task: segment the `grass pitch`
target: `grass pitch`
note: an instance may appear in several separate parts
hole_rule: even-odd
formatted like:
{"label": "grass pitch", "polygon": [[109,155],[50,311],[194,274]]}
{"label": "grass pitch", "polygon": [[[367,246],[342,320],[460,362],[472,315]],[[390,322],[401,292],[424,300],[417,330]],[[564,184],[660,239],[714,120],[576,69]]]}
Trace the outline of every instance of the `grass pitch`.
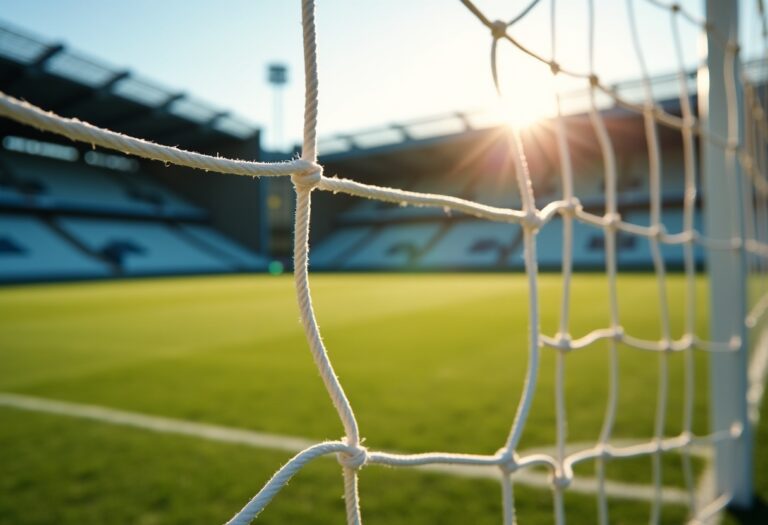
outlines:
{"label": "grass pitch", "polygon": [[[0,390],[144,413],[322,440],[339,438],[343,432],[304,343],[290,277],[253,276],[171,279],[13,287],[0,289]],[[316,275],[311,278],[318,320],[334,366],[349,396],[368,448],[413,452],[434,451],[493,453],[506,439],[522,389],[527,359],[528,307],[524,275],[459,275]],[[240,508],[291,454],[148,432],[58,416],[0,408],[0,523],[222,523]],[[412,470],[365,467],[361,474],[362,509],[366,523],[500,523],[499,485],[491,480],[469,480]],[[333,459],[323,459],[303,470],[261,515],[262,523],[336,523],[344,521],[340,469]],[[568,354],[566,380],[570,442],[596,441],[602,422],[608,383],[608,358],[605,344]],[[621,385],[615,437],[652,437],[659,355],[622,347],[620,351]],[[659,338],[658,295],[653,275],[627,275],[620,279],[621,319],[628,334],[651,339]],[[576,274],[572,297],[571,332],[575,337],[608,325],[607,283],[601,274]],[[554,352],[544,348],[535,401],[521,448],[551,445],[554,441]],[[517,506],[522,524],[552,522],[551,494],[545,490],[516,487]],[[561,283],[559,275],[540,276],[542,332],[553,335],[558,323]],[[677,435],[682,425],[682,356],[671,355],[667,435]],[[650,459],[611,462],[611,478],[650,484]],[[672,275],[667,284],[673,334],[679,338],[683,324],[684,278]],[[649,503],[614,502],[610,509],[616,523],[644,523],[648,520]],[[706,355],[697,356],[696,432],[706,432]],[[594,497],[571,495],[567,500],[570,523],[595,523]],[[673,454],[665,456],[664,484],[682,487],[680,458]],[[685,517],[684,507],[665,506],[665,522],[680,523]],[[704,281],[697,282],[702,313],[706,302]],[[706,335],[706,318],[696,319],[700,336]]]}

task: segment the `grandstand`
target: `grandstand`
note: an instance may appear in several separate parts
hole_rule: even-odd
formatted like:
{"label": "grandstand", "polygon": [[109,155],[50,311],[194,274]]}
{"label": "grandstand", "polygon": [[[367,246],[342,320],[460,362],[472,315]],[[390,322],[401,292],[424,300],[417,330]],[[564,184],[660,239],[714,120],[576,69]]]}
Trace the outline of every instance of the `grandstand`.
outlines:
{"label": "grandstand", "polygon": [[[332,138],[320,143],[320,151],[329,150],[321,159],[329,172],[368,183],[450,195],[498,207],[521,208],[507,128],[504,124],[476,128],[473,122],[481,120],[477,115],[455,114],[431,120],[430,136],[424,136],[425,121],[370,130]],[[334,214],[319,214],[320,230],[326,235],[318,235],[310,258],[314,270],[378,270],[452,271],[523,270],[522,228],[514,224],[487,223],[465,215],[427,208],[400,207],[395,204],[350,199],[348,205]],[[618,209],[626,221],[643,227],[649,224],[649,190],[647,176],[647,155],[642,118],[640,114],[608,106],[602,111],[618,152]],[[574,155],[574,193],[586,209],[602,213],[604,206],[603,170],[597,141],[586,113],[577,109],[565,119],[570,141],[568,146]],[[523,140],[538,206],[562,198],[553,121],[544,121],[523,130]],[[684,173],[679,134],[665,129],[660,136],[663,162],[663,221],[668,234],[682,232]],[[603,232],[578,224],[574,228],[574,268],[585,270],[600,269],[605,265]],[[649,241],[628,235],[619,235],[618,262],[621,269],[644,270],[653,268]],[[539,266],[545,270],[559,270],[562,263],[562,221],[555,219],[538,236]],[[683,268],[683,255],[681,246],[664,246],[663,253],[669,268]],[[680,115],[679,100],[672,96],[660,103],[671,114]],[[654,81],[661,92],[671,78],[664,76]],[[698,248],[695,254],[697,266],[703,265],[704,251]],[[617,85],[616,90],[630,90],[634,83]],[[698,208],[695,217],[696,228],[703,226]]]}
{"label": "grandstand", "polygon": [[[177,167],[164,167],[63,142],[2,121],[3,148],[0,152],[0,281],[11,281],[249,271],[264,271],[272,258],[290,267],[293,203],[288,180],[262,181],[252,184],[226,176],[199,177]],[[259,131],[238,117],[211,107],[190,96],[160,87],[138,76],[6,27],[0,29],[0,90],[56,112],[164,144],[235,157],[268,160],[289,159],[288,153],[262,151]],[[481,113],[456,113],[321,139],[319,151],[327,172],[366,183],[451,195],[493,206],[521,208],[507,126]],[[522,231],[517,225],[484,223],[458,213],[318,194],[315,206],[323,210],[313,218],[311,268],[322,271],[494,271],[522,270]],[[603,115],[617,151],[619,210],[628,223],[648,225],[649,193],[642,115],[603,103]],[[602,210],[604,190],[600,155],[581,92],[567,99],[571,113],[566,119],[575,172],[574,193],[586,210]],[[546,120],[522,132],[537,200],[544,204],[562,196],[553,124]],[[668,233],[681,232],[684,180],[679,133],[662,130],[664,224]],[[574,231],[574,268],[587,270],[604,267],[603,233],[577,224]],[[628,235],[619,237],[618,264],[622,269],[651,269],[652,259],[648,241]],[[555,219],[538,238],[541,269],[560,268],[562,225]],[[654,78],[654,91],[667,113],[680,115],[674,75]],[[663,253],[670,268],[683,267],[682,247],[665,245]],[[626,97],[639,97],[636,81],[613,86]],[[696,266],[703,265],[703,250],[696,249]],[[698,229],[703,225],[697,208],[695,220]],[[247,229],[238,226],[245,221],[255,226]]]}
{"label": "grandstand", "polygon": [[[266,219],[251,207],[232,205],[264,199],[263,187],[224,177],[191,177],[178,168],[165,168],[110,153],[91,150],[3,120],[0,124],[0,282],[103,278],[107,277],[261,271],[267,268],[266,249],[259,225],[266,225]],[[0,90],[52,110],[161,143],[248,158],[259,158],[259,130],[241,119],[211,107],[183,93],[171,91],[124,70],[115,69],[59,45],[45,43],[18,30],[0,27]],[[246,219],[256,226],[254,234],[235,226]]]}

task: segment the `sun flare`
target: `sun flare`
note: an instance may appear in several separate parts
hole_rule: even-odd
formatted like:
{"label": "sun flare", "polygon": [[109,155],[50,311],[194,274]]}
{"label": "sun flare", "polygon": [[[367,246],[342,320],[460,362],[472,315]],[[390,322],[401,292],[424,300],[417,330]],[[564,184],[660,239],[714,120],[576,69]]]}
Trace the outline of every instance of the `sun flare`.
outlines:
{"label": "sun flare", "polygon": [[523,129],[530,127],[534,125],[545,118],[553,116],[556,109],[554,97],[550,97],[540,94],[526,94],[526,95],[514,97],[508,96],[499,97],[495,111],[502,123],[512,128]]}
{"label": "sun flare", "polygon": [[514,60],[500,74],[500,87],[501,95],[497,97],[494,110],[501,122],[513,128],[522,129],[527,128],[546,118],[554,116],[557,110],[556,93],[561,92],[564,87],[560,76],[553,76],[550,69]]}
{"label": "sun flare", "polygon": [[546,81],[520,87],[502,95],[497,99],[495,111],[503,123],[511,127],[521,129],[530,127],[542,120],[555,115],[557,111],[557,106],[555,100],[555,92],[550,78]]}

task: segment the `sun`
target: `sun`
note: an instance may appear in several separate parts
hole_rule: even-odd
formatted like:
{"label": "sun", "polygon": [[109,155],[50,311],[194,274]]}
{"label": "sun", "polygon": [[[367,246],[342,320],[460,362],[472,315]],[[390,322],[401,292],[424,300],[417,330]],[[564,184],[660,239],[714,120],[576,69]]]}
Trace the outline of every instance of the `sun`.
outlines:
{"label": "sun", "polygon": [[563,91],[562,79],[552,73],[549,68],[545,68],[538,64],[532,64],[518,60],[513,60],[500,73],[499,94],[496,98],[494,110],[501,122],[510,127],[520,129],[528,128],[542,120],[555,115],[557,111],[556,93]]}
{"label": "sun", "polygon": [[500,96],[497,101],[497,105],[494,111],[498,116],[499,121],[503,124],[515,129],[525,129],[530,127],[545,119],[553,116],[556,111],[554,96],[547,97],[546,94],[536,93],[526,93],[515,96]]}

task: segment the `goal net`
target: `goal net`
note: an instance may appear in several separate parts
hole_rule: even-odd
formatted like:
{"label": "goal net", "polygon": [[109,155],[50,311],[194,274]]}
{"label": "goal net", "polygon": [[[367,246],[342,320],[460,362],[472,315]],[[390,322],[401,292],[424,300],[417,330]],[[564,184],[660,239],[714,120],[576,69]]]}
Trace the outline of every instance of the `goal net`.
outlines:
{"label": "goal net", "polygon": [[[768,304],[768,126],[765,81],[767,34],[762,0],[740,7],[759,23],[760,61],[750,67],[739,44],[737,3],[708,0],[705,18],[681,4],[650,0],[627,0],[629,30],[640,77],[640,96],[629,94],[603,81],[596,50],[596,15],[592,0],[584,1],[586,60],[578,68],[560,59],[556,28],[559,13],[556,2],[531,1],[505,20],[497,20],[469,0],[460,0],[476,22],[488,27],[491,46],[491,78],[505,98],[515,97],[516,86],[505,86],[495,57],[503,46],[548,70],[555,85],[581,86],[587,93],[584,107],[601,160],[602,212],[587,211],[575,191],[578,168],[573,164],[562,90],[555,89],[553,127],[556,143],[559,190],[544,206],[529,172],[520,129],[512,131],[510,143],[521,205],[519,209],[490,206],[455,197],[381,187],[325,175],[317,159],[318,76],[314,0],[302,0],[305,77],[305,106],[302,155],[299,159],[278,163],[261,163],[213,157],[156,144],[60,117],[0,92],[0,115],[37,128],[90,144],[172,164],[228,174],[290,178],[295,188],[294,276],[301,320],[312,356],[346,433],[342,440],[317,443],[296,455],[275,474],[229,523],[249,524],[306,464],[321,456],[336,455],[342,469],[347,520],[351,525],[362,522],[357,482],[362,466],[467,465],[497,470],[503,505],[503,523],[525,522],[525,516],[517,516],[513,487],[519,473],[535,469],[548,470],[556,524],[567,523],[565,495],[576,479],[575,466],[594,463],[599,523],[609,523],[606,463],[639,457],[650,457],[653,469],[651,524],[660,522],[663,499],[662,471],[664,454],[681,454],[690,520],[704,523],[728,504],[748,505],[751,492],[751,430],[764,384],[768,342],[760,337]],[[519,225],[523,232],[529,335],[526,380],[508,435],[494,455],[443,453],[395,454],[364,447],[354,410],[332,365],[320,333],[313,308],[308,271],[310,211],[313,191],[324,191],[408,205],[452,210],[485,220]],[[606,348],[608,390],[599,440],[590,446],[575,449],[568,443],[566,364],[569,354],[596,345]],[[604,269],[608,285],[609,315],[603,327],[587,333],[571,333],[571,298],[575,226],[601,231],[604,241]],[[613,439],[618,407],[620,347],[658,354],[658,382],[653,433],[629,443]],[[623,238],[638,238],[649,244],[658,295],[657,309],[660,339],[649,339],[625,329],[618,299],[619,242]],[[606,125],[605,112],[610,108],[641,117],[646,157],[643,172],[648,198],[648,220],[642,224],[622,216],[619,195],[619,169],[613,131]],[[558,220],[562,228],[562,293],[557,333],[543,333],[540,327],[540,296],[538,287],[537,236]],[[538,385],[540,358],[543,352],[555,353],[555,448],[550,452],[522,453],[519,446]],[[679,112],[659,103],[636,12],[639,6],[656,9],[657,31],[667,31],[673,43],[675,97]],[[677,136],[684,198],[674,230],[664,219],[664,152],[660,146],[660,132]],[[686,293],[683,332],[675,334],[671,326],[665,254],[670,246],[681,250]],[[696,353],[710,355],[711,431],[694,434]],[[682,432],[670,435],[666,424],[669,400],[671,355],[681,353],[685,372]],[[551,45],[544,51],[530,47],[515,36],[515,27],[541,5],[549,4]],[[715,452],[715,481],[712,492],[702,499],[690,457],[693,448],[712,447]],[[707,44],[695,76],[690,74],[685,42],[691,35]],[[705,253],[711,304],[703,305],[697,292],[698,252]],[[709,309],[710,333],[697,332],[697,319]],[[695,220],[701,208],[705,219],[703,228]]]}

